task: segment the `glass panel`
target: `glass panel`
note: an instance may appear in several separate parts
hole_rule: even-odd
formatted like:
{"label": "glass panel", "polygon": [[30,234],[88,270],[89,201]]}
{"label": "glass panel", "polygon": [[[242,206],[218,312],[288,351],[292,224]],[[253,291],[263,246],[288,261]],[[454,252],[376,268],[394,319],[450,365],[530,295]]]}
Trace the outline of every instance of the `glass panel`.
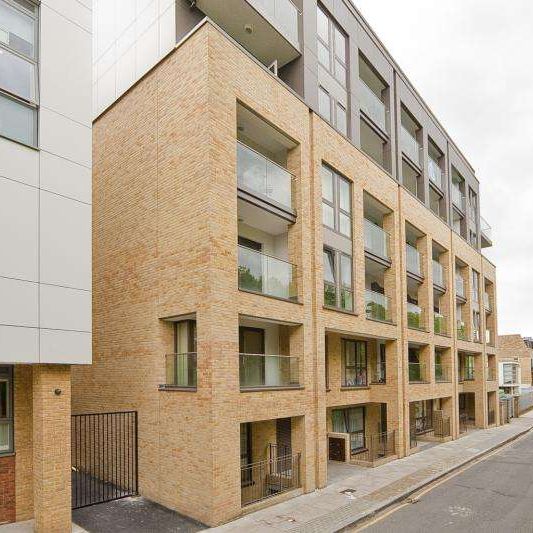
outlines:
{"label": "glass panel", "polygon": [[32,146],[36,146],[36,111],[30,107],[16,101],[6,96],[0,95],[0,134],[12,139]]}
{"label": "glass panel", "polygon": [[0,452],[10,451],[11,447],[10,437],[11,433],[10,428],[11,422],[0,422]]}
{"label": "glass panel", "polygon": [[345,289],[341,289],[341,308],[345,310],[353,310],[353,292]]}
{"label": "glass panel", "polygon": [[344,63],[346,58],[346,38],[339,29],[335,27],[334,30],[334,39],[335,53],[338,58]]}
{"label": "glass panel", "polygon": [[337,103],[336,125],[337,130],[346,136],[347,132],[347,127],[346,112],[345,108],[341,105]]}
{"label": "glass panel", "polygon": [[390,236],[383,229],[365,218],[364,223],[365,245],[366,249],[376,255],[388,259],[390,255],[389,250]]}
{"label": "glass panel", "polygon": [[336,307],[337,306],[336,295],[336,286],[325,282],[324,287],[324,305],[332,307]]}
{"label": "glass panel", "polygon": [[343,213],[339,213],[339,230],[343,235],[350,236],[351,234],[351,218]]}
{"label": "glass panel", "polygon": [[339,178],[339,196],[340,208],[347,213],[351,212],[350,184],[346,179]]}
{"label": "glass panel", "polygon": [[318,60],[329,72],[331,63],[330,62],[330,53],[328,48],[320,41],[317,42]]}
{"label": "glass panel", "polygon": [[267,170],[266,191],[266,195],[276,201],[284,205],[291,206],[292,204],[292,194],[291,187],[292,177],[289,172],[278,165],[267,160]]}
{"label": "glass panel", "polygon": [[35,100],[35,68],[33,64],[26,60],[10,52],[0,49],[0,87],[18,96],[27,100]]}
{"label": "glass panel", "polygon": [[331,121],[331,112],[330,97],[328,93],[321,87],[319,87],[319,112],[327,121]]}
{"label": "glass panel", "polygon": [[319,8],[317,10],[317,32],[320,38],[327,42],[329,41],[329,20],[326,14]]}
{"label": "glass panel", "polygon": [[35,22],[32,18],[22,13],[18,10],[0,1],[0,42],[21,53],[29,57],[34,57]]}
{"label": "glass panel", "polygon": [[323,208],[323,224],[333,229],[334,229],[335,226],[334,221],[334,211],[333,207],[325,203],[324,202],[322,206]]}
{"label": "glass panel", "polygon": [[340,255],[341,278],[341,282],[343,287],[352,288],[352,262],[351,257],[344,255]]}
{"label": "glass panel", "polygon": [[333,252],[328,250],[324,250],[323,254],[324,274],[324,281],[335,284],[335,270],[334,257]]}
{"label": "glass panel", "polygon": [[2,380],[0,383],[0,418],[9,418],[9,384],[7,380]]}
{"label": "glass panel", "polygon": [[246,290],[250,290],[258,292],[262,292],[263,286],[263,272],[261,254],[247,248],[239,246],[239,287]]}
{"label": "glass panel", "polygon": [[321,171],[322,177],[322,192],[323,198],[327,200],[333,204],[334,199],[333,184],[333,179],[334,177],[332,171],[326,167],[323,166]]}
{"label": "glass panel", "polygon": [[410,158],[415,164],[420,164],[420,146],[418,142],[414,136],[402,125],[401,130],[402,149]]}
{"label": "glass panel", "polygon": [[360,81],[361,108],[367,116],[373,120],[382,130],[386,130],[386,111],[385,106],[381,98],[377,95],[361,80]]}

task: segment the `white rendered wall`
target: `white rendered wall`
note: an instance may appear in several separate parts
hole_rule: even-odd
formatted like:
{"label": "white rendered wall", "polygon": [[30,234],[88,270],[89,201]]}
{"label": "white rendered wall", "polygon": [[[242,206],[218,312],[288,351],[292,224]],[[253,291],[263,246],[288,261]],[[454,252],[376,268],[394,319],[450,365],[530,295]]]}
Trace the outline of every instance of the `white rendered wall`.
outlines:
{"label": "white rendered wall", "polygon": [[175,0],[93,0],[93,5],[95,38],[93,42],[93,109],[94,117],[98,115],[128,89],[173,48],[176,42]]}
{"label": "white rendered wall", "polygon": [[40,7],[39,72],[39,146],[36,150],[0,137],[0,362],[91,363],[91,102],[91,80],[92,0],[42,0]]}

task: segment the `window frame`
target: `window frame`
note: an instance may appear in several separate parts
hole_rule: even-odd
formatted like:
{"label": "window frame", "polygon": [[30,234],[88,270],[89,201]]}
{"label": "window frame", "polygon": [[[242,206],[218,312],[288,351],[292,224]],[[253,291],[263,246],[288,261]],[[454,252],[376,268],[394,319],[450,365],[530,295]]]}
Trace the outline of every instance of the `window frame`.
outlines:
{"label": "window frame", "polygon": [[0,417],[0,423],[8,425],[8,433],[9,443],[7,449],[1,450],[0,448],[0,456],[13,454],[15,449],[14,440],[14,391],[13,368],[12,366],[2,365],[0,368],[0,382],[7,382],[7,394],[6,417]]}
{"label": "window frame", "polygon": [[[354,339],[342,339],[342,386],[348,388],[369,387],[368,372],[368,364],[369,360],[368,353],[368,343],[365,341]],[[348,369],[352,369],[357,377],[357,372],[364,368],[362,383],[348,384],[346,376]],[[348,365],[347,360],[347,344],[354,344],[354,364]],[[363,346],[364,361],[364,365],[357,363],[361,354],[359,348]]]}
{"label": "window frame", "polygon": [[[328,254],[333,260],[333,269],[334,283],[324,278],[325,268],[323,264],[323,275],[324,293],[323,306],[329,309],[339,310],[343,312],[354,313],[354,288],[353,256],[341,251],[325,245],[323,247],[323,259]],[[350,286],[343,284],[341,268],[341,263],[342,257],[348,258],[350,266],[350,276],[351,284]],[[326,286],[333,287],[335,291],[335,305],[327,304],[325,296]],[[343,291],[349,291],[351,295],[351,307],[345,307],[342,305]]]}
{"label": "window frame", "polygon": [[[353,197],[352,182],[348,179],[337,172],[327,164],[322,164],[321,172],[325,169],[332,175],[333,183],[333,202],[325,198],[322,192],[322,210],[324,204],[333,209],[334,227],[332,227],[324,223],[324,219],[322,216],[322,222],[324,226],[345,238],[352,239],[353,233],[353,220],[352,216],[353,208]],[[341,182],[345,182],[348,186],[349,202],[349,212],[342,208],[340,198]],[[348,236],[340,230],[340,223],[341,215],[348,217],[349,221],[350,232]]]}
{"label": "window frame", "polygon": [[34,42],[33,44],[34,52],[33,56],[27,55],[11,47],[7,44],[0,41],[0,51],[2,50],[29,63],[33,68],[33,82],[34,98],[26,98],[5,88],[0,85],[0,96],[20,106],[31,110],[33,115],[32,142],[26,142],[23,140],[12,137],[5,133],[0,132],[0,137],[5,138],[23,145],[35,148],[39,146],[38,116],[40,87],[39,86],[39,66],[40,62],[39,51],[39,40],[40,12],[39,5],[33,0],[24,0],[34,6],[33,12],[26,9],[20,4],[13,0],[0,0],[0,2],[12,9],[34,20]]}

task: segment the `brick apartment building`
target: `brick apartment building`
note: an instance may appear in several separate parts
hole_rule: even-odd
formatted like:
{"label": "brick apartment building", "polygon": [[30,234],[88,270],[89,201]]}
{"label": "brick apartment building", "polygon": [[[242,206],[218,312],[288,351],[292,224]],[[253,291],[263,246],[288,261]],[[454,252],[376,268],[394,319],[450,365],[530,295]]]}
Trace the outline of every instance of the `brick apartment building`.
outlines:
{"label": "brick apartment building", "polygon": [[[416,452],[429,440],[453,440],[470,426],[485,428],[498,422],[496,272],[480,250],[490,244],[490,230],[480,216],[479,185],[473,169],[349,0],[263,2],[254,0],[198,1],[159,2],[160,11],[135,13],[125,22],[111,2],[98,4],[96,20],[118,15],[116,23],[96,27],[93,208],[94,354],[92,367],[76,368],[73,374],[73,408],[74,412],[138,411],[139,492],[148,498],[212,526],[249,511],[327,485],[328,460],[374,465]],[[138,27],[137,38],[127,49],[128,24]]]}

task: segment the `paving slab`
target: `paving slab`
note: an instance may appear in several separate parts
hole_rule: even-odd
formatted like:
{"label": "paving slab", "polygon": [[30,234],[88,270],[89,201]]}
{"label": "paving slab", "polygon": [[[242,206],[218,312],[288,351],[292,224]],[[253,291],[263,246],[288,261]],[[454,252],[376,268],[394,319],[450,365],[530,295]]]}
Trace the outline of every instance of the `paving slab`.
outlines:
{"label": "paving slab", "polygon": [[[332,463],[330,481],[326,487],[250,514],[219,527],[209,529],[215,532],[260,532],[287,531],[305,533],[332,533],[370,516],[452,471],[480,457],[533,429],[533,411],[505,425],[484,430],[474,430],[456,440],[430,447],[412,455],[375,468],[349,467]],[[355,493],[348,495],[340,492],[348,488],[355,489]]]}

